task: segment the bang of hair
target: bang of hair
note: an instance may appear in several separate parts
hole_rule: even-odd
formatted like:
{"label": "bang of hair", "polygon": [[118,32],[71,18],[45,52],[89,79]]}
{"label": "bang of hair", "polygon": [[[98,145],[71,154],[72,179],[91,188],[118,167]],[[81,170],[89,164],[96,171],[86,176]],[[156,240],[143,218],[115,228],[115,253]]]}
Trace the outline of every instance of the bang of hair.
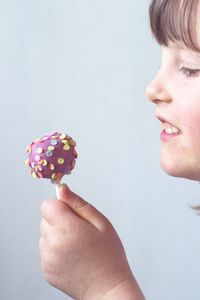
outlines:
{"label": "bang of hair", "polygon": [[200,51],[200,45],[198,45],[197,38],[196,26],[197,18],[197,8],[198,0],[190,0],[192,1],[184,0],[153,0],[150,5],[149,11],[150,19],[150,24],[152,32],[154,36],[160,45],[168,46],[169,42],[177,42],[191,49],[196,51]]}

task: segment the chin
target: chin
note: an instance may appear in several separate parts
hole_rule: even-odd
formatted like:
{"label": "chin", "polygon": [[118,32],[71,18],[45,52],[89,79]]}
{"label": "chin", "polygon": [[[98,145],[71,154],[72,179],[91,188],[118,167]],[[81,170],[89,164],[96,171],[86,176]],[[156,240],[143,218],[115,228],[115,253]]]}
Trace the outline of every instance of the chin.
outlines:
{"label": "chin", "polygon": [[200,172],[197,172],[196,168],[190,168],[188,165],[186,166],[180,163],[178,164],[177,162],[170,160],[171,161],[162,160],[161,158],[160,163],[161,167],[164,172],[169,175],[174,177],[185,178],[191,180],[193,180],[200,181]]}

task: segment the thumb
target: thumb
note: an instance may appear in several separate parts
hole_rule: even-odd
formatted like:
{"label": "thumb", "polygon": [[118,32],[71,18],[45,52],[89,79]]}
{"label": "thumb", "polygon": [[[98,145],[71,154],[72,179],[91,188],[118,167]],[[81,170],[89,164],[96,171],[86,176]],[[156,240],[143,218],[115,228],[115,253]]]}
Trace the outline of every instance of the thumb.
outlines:
{"label": "thumb", "polygon": [[100,231],[101,231],[110,223],[106,217],[101,213],[93,206],[76,194],[72,192],[66,184],[61,184],[59,187],[59,195],[60,199],[64,202],[80,217],[93,225]]}
{"label": "thumb", "polygon": [[73,211],[67,204],[62,201],[58,201],[57,199],[51,199],[44,201],[41,205],[40,209],[42,218],[46,220],[47,223],[49,223],[49,225],[55,226],[61,223],[66,223],[66,221],[67,219],[76,217],[77,219],[77,216]]}

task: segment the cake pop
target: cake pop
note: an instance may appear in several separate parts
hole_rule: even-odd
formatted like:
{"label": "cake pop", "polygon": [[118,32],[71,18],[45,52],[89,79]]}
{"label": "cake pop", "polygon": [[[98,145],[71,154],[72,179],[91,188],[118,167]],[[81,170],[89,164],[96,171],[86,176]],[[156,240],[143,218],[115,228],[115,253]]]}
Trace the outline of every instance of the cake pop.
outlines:
{"label": "cake pop", "polygon": [[77,156],[77,153],[75,149],[76,144],[74,140],[68,135],[57,132],[52,132],[54,133],[46,134],[44,137],[37,139],[33,142],[26,148],[26,152],[28,156],[26,163],[31,169],[31,174],[33,177],[41,179],[42,178],[51,179],[51,182],[54,183],[59,184],[63,176],[70,174],[73,169],[74,169]]}

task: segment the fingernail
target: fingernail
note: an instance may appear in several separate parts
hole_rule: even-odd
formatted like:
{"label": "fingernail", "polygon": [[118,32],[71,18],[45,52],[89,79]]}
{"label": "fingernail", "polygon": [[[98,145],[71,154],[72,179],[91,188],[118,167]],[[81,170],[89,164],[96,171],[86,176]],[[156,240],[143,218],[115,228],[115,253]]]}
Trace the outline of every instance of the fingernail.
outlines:
{"label": "fingernail", "polygon": [[60,184],[59,185],[59,192],[70,192],[70,190],[68,186],[64,183]]}

